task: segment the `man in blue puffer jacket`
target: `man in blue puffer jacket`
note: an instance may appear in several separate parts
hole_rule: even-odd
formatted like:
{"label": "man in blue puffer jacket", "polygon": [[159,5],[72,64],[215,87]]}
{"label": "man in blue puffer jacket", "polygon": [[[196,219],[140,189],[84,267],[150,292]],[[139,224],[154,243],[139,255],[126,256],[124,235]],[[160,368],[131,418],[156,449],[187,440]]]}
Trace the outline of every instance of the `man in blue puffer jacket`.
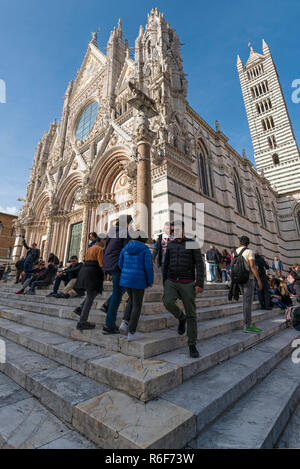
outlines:
{"label": "man in blue puffer jacket", "polygon": [[128,341],[142,339],[144,335],[136,331],[141,312],[143,302],[144,292],[147,287],[152,287],[154,281],[154,277],[152,256],[149,248],[145,245],[147,238],[141,236],[135,240],[130,241],[121,252],[119,260],[119,267],[121,271],[120,285],[126,288],[129,298],[126,307],[123,320],[121,325],[118,331],[128,334]]}

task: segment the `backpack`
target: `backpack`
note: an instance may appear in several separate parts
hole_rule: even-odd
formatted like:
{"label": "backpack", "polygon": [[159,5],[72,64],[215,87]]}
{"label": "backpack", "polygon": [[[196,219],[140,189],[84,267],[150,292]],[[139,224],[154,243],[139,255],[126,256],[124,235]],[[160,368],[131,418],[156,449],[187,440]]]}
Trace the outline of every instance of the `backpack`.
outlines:
{"label": "backpack", "polygon": [[291,319],[292,325],[295,329],[299,330],[298,328],[300,325],[300,307],[298,306],[296,306],[292,309],[291,314]]}
{"label": "backpack", "polygon": [[235,283],[240,284],[244,284],[249,280],[249,276],[250,272],[246,268],[244,259],[242,255],[247,248],[243,248],[239,254],[237,254],[236,250],[234,253],[234,257],[231,268],[231,274],[232,282]]}

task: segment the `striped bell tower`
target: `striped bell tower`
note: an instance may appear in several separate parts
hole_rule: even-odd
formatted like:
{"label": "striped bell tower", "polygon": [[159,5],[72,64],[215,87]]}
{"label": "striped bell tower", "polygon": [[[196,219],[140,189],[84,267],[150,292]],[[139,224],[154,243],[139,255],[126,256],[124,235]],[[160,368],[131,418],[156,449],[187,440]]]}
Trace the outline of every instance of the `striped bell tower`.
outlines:
{"label": "striped bell tower", "polygon": [[300,189],[300,156],[279,78],[269,47],[263,39],[262,44],[262,54],[257,53],[251,46],[249,59],[244,66],[238,55],[237,62],[237,67],[250,130],[254,150],[254,154],[257,170],[265,176],[279,193],[293,192]]}

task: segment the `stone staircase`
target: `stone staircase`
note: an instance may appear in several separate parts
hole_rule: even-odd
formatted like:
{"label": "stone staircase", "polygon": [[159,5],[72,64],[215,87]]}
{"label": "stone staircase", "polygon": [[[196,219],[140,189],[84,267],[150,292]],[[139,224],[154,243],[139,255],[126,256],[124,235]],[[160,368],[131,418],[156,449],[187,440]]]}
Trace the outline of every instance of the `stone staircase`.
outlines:
{"label": "stone staircase", "polygon": [[[46,297],[50,290],[38,290],[36,296],[16,295],[15,285],[0,285],[0,338],[6,342],[6,363],[0,364],[0,447],[94,447],[119,449],[234,448],[257,448],[288,447],[289,425],[295,425],[290,418],[300,401],[300,365],[293,364],[291,359],[292,343],[299,333],[287,327],[283,312],[279,310],[261,311],[256,300],[253,315],[254,321],[264,330],[261,335],[243,333],[242,302],[228,302],[226,286],[220,284],[206,285],[204,293],[197,300],[198,335],[200,356],[197,360],[189,358],[186,337],[177,335],[177,321],[163,308],[161,284],[157,283],[146,292],[139,330],[145,333],[144,340],[129,343],[123,335],[109,336],[101,334],[105,316],[99,309],[111,292],[111,283],[105,283],[105,290],[101,298],[97,297],[89,319],[97,324],[96,330],[80,332],[76,328],[77,316],[72,312],[81,299],[64,300]],[[9,421],[9,412],[23,416],[25,424],[11,425],[11,433],[1,422]],[[55,423],[43,427],[43,439],[34,440],[41,421],[33,417],[37,414]],[[125,304],[123,300],[118,317],[120,323]],[[283,444],[279,437],[286,431]],[[31,414],[30,408],[38,409]]]}

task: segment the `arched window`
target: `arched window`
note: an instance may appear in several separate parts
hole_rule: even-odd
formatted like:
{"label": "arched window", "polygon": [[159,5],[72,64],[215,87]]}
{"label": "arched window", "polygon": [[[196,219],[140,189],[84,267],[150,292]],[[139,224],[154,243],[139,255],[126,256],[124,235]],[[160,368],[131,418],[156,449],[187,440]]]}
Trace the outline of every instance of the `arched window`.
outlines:
{"label": "arched window", "polygon": [[256,189],[256,193],[257,197],[258,207],[261,221],[261,225],[264,227],[266,227],[266,222],[265,213],[264,211],[262,199],[260,194],[258,190],[259,189]]}
{"label": "arched window", "polygon": [[198,141],[197,148],[197,153],[198,171],[200,182],[200,189],[203,194],[209,196],[214,197],[214,187],[213,172],[210,163],[207,150],[202,141]]}
{"label": "arched window", "polygon": [[272,157],[273,159],[273,163],[274,165],[278,165],[280,164],[279,157],[277,153],[275,153],[275,155],[274,153]]}
{"label": "arched window", "polygon": [[241,186],[239,178],[236,172],[235,172],[233,180],[234,184],[235,195],[236,199],[237,210],[241,215],[245,215],[245,209],[242,191],[241,188]]}
{"label": "arched window", "polygon": [[3,225],[1,221],[0,222],[0,236],[1,236],[3,229]]}

